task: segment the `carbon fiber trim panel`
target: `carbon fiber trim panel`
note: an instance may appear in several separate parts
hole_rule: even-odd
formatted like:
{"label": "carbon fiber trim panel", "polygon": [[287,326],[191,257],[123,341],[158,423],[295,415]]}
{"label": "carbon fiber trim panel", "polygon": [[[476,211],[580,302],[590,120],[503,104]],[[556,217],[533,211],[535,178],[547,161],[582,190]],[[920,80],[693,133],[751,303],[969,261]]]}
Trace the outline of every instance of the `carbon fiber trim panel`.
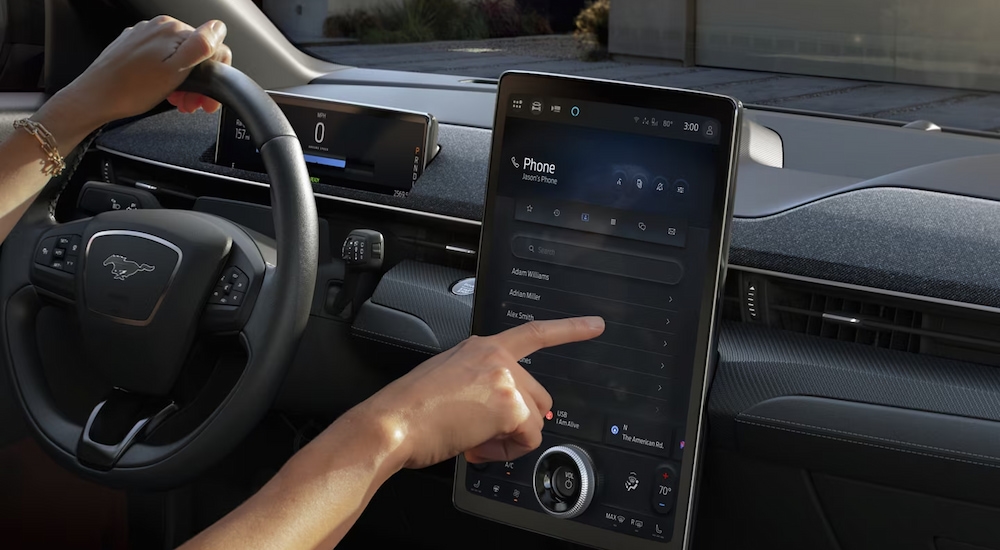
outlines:
{"label": "carbon fiber trim panel", "polygon": [[817,338],[740,323],[726,323],[721,327],[719,344],[720,360],[709,399],[710,434],[713,444],[732,446],[735,441],[735,419],[739,414],[764,401],[775,397],[798,395],[822,397],[992,420],[1000,420],[1000,369],[991,367]]}
{"label": "carbon fiber trim panel", "polygon": [[448,349],[470,336],[473,295],[457,296],[449,290],[456,281],[475,275],[462,270],[407,260],[396,265],[384,275],[370,300],[376,304],[410,314],[420,319],[430,327],[440,345],[440,350]]}

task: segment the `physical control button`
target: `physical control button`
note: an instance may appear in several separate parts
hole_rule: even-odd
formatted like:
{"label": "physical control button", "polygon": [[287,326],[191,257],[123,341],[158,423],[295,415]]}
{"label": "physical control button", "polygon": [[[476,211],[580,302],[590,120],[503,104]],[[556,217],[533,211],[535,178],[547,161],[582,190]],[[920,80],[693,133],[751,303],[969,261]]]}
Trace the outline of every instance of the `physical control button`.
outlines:
{"label": "physical control button", "polygon": [[219,288],[216,288],[210,295],[209,303],[216,304],[220,304],[221,299],[225,298],[226,294]]}
{"label": "physical control button", "polygon": [[229,306],[238,306],[242,304],[245,296],[245,292],[249,286],[249,277],[239,268],[232,266],[224,271],[219,280],[218,284],[210,296],[209,303],[213,304]]}
{"label": "physical control button", "polygon": [[56,237],[49,237],[42,240],[36,251],[35,262],[44,265],[50,265],[53,257],[53,250],[55,249]]}
{"label": "physical control button", "polygon": [[76,252],[80,246],[80,237],[76,235],[62,235],[44,238],[36,251],[35,262],[70,274],[75,274],[78,263],[78,256]]}
{"label": "physical control button", "polygon": [[533,487],[537,501],[546,513],[559,518],[573,518],[583,513],[591,503],[595,492],[596,478],[593,462],[587,452],[575,445],[558,445],[545,450],[536,462],[533,475]]}
{"label": "physical control button", "polygon": [[663,465],[656,470],[654,477],[654,482],[652,504],[654,511],[661,514],[667,514],[673,509],[676,498],[676,473],[672,466]]}
{"label": "physical control button", "polygon": [[240,278],[235,282],[231,284],[231,290],[239,292],[246,292],[248,284],[246,278]]}
{"label": "physical control button", "polygon": [[373,286],[367,283],[373,279],[373,273],[381,269],[386,250],[384,236],[378,231],[367,229],[355,229],[349,233],[342,245],[341,257],[346,267],[342,284],[334,291],[329,294],[325,310],[330,314],[344,318],[351,318],[356,314],[360,306],[369,296],[369,289]]}
{"label": "physical control button", "polygon": [[564,466],[557,467],[552,478],[552,488],[557,495],[564,499],[571,499],[575,497],[579,491],[579,482],[577,473],[574,468]]}
{"label": "physical control button", "polygon": [[341,258],[349,265],[360,269],[375,270],[381,267],[384,251],[384,237],[377,231],[365,229],[357,229],[350,232],[342,245]]}
{"label": "physical control button", "polygon": [[244,287],[248,284],[248,278],[245,273],[235,266],[230,268],[227,272],[227,277],[224,283],[228,283],[234,285],[241,282],[243,283]]}
{"label": "physical control button", "polygon": [[120,210],[134,210],[142,208],[141,202],[137,196],[131,193],[126,193],[116,190],[112,190],[96,187],[88,187],[84,191],[80,199],[79,207],[84,210],[95,213]]}

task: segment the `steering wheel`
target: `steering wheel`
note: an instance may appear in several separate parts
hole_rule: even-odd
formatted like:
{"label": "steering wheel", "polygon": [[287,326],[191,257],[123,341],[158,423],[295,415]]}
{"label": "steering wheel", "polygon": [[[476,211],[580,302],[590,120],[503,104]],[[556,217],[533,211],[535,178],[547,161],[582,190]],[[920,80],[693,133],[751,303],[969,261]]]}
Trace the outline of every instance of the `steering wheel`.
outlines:
{"label": "steering wheel", "polygon": [[[51,206],[66,181],[51,181],[4,243],[0,257],[0,345],[16,398],[37,441],[63,466],[87,478],[110,486],[153,489],[176,486],[200,473],[234,449],[270,408],[308,320],[316,277],[319,236],[315,200],[299,142],[283,113],[260,87],[236,68],[208,61],[195,68],[181,89],[208,95],[236,111],[249,130],[270,176],[274,241],[219,217],[194,211],[161,209],[112,211],[62,225],[55,222]],[[57,400],[42,360],[47,347],[65,345],[65,341],[53,341],[43,310],[54,306],[74,310],[78,324],[81,350],[71,350],[83,367],[89,361],[95,381],[107,389],[102,397],[74,414]],[[240,352],[235,370],[194,360],[204,340],[227,338]],[[231,374],[221,388],[216,375],[220,369]]]}

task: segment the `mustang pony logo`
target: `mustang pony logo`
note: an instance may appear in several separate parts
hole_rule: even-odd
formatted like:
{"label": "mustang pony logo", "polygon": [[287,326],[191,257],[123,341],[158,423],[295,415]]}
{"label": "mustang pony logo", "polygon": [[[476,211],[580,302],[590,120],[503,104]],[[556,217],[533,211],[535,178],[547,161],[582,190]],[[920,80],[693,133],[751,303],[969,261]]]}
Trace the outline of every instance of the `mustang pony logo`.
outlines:
{"label": "mustang pony logo", "polygon": [[127,278],[139,272],[150,272],[154,270],[154,266],[147,264],[139,264],[121,255],[114,254],[110,256],[103,262],[103,266],[112,266],[111,272],[114,279],[123,281]]}

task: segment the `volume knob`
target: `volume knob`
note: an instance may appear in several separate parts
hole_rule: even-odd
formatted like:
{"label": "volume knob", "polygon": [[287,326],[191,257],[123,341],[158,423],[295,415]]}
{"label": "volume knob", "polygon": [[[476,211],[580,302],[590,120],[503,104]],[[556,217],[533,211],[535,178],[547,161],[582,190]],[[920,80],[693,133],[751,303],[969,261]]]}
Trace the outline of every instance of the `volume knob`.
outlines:
{"label": "volume knob", "polygon": [[566,519],[576,517],[585,511],[593,499],[596,482],[594,466],[590,456],[582,449],[575,445],[560,445],[549,448],[540,455],[534,467],[533,484],[535,496],[545,512],[553,516]]}

